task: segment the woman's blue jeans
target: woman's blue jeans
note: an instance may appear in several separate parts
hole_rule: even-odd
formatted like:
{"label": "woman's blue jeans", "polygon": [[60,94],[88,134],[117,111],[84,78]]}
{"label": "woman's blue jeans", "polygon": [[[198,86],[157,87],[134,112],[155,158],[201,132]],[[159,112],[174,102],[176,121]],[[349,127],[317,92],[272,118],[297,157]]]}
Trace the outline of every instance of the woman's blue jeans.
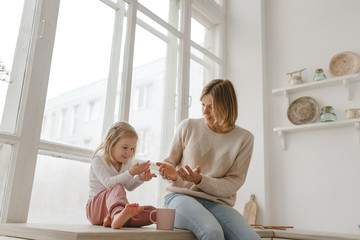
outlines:
{"label": "woman's blue jeans", "polygon": [[176,209],[175,222],[175,227],[177,228],[190,230],[200,240],[260,240],[260,238],[254,230],[250,226],[240,213],[233,208],[225,204],[211,201],[183,194],[173,193],[175,194],[170,194],[165,197],[165,207]]}

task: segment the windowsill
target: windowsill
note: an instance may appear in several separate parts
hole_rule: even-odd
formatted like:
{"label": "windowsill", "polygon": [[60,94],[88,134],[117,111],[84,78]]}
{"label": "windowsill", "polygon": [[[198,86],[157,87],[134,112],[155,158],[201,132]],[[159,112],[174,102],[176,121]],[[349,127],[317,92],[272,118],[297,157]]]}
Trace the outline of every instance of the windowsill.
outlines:
{"label": "windowsill", "polygon": [[[96,226],[89,224],[78,224],[74,225],[68,224],[50,224],[11,223],[7,224],[0,224],[0,235],[20,238],[24,239],[45,240],[65,240],[63,239],[72,240],[83,239],[90,240],[107,239],[109,240],[114,239],[119,239],[120,234],[122,239],[131,239],[135,240],[138,239],[157,240],[161,239],[174,240],[196,240],[195,236],[190,231],[178,229],[170,230],[157,230],[155,225],[138,228],[123,228],[116,230],[109,228],[105,228],[101,226]],[[260,230],[256,229],[256,231],[261,237],[270,238],[274,235],[272,230]]]}
{"label": "windowsill", "polygon": [[123,228],[116,230],[109,228],[105,228],[101,226],[96,226],[89,224],[78,224],[74,225],[68,224],[33,224],[29,223],[21,224],[12,223],[10,224],[0,224],[0,235],[15,237],[26,239],[43,240],[65,240],[63,239],[72,240],[83,239],[90,240],[107,239],[109,240],[114,239],[119,239],[120,234],[122,239],[145,239],[149,240],[168,239],[181,240],[179,239],[188,240],[196,240],[192,233],[188,231],[177,229],[173,231],[165,230],[157,230],[154,225],[152,225],[140,228]]}
{"label": "windowsill", "polygon": [[[154,224],[152,225],[140,228],[123,228],[119,230],[115,230],[110,228],[105,228],[101,226],[96,226],[89,224],[36,224],[24,223],[22,224],[11,223],[7,224],[0,224],[0,236],[5,236],[16,237],[22,239],[47,240],[73,240],[82,239],[86,240],[99,239],[119,239],[120,234],[122,239],[139,239],[156,240],[160,239],[175,240],[196,240],[195,236],[190,231],[178,229],[170,230],[157,230]],[[261,238],[274,239],[296,239],[301,240],[305,239],[310,240],[360,240],[360,235],[338,234],[334,233],[318,232],[293,229],[281,230],[263,229],[254,229]]]}

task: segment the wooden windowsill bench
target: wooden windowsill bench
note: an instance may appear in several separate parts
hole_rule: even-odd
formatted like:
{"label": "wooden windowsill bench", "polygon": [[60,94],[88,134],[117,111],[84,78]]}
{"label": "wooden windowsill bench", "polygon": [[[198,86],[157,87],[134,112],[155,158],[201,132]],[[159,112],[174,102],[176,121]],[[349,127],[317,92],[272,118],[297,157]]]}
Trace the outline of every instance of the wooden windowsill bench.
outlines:
{"label": "wooden windowsill bench", "polygon": [[[152,225],[139,228],[127,228],[125,227],[118,230],[87,224],[68,225],[64,224],[52,225],[54,224],[36,224],[26,223],[22,224],[18,223],[10,223],[6,224],[0,224],[0,236],[5,236],[16,237],[22,239],[47,240],[110,240],[121,239],[144,240],[157,240],[161,239],[172,240],[196,240],[195,236],[190,231],[178,229],[170,230],[157,230],[156,225]],[[272,230],[255,230],[263,237],[272,237]]]}
{"label": "wooden windowsill bench", "polygon": [[[170,230],[157,230],[154,225],[138,228],[123,228],[119,230],[86,224],[81,224],[69,225],[61,224],[56,225],[52,224],[38,224],[24,223],[22,224],[10,223],[8,224],[0,224],[0,236],[7,236],[22,239],[47,240],[96,240],[100,239],[105,240],[128,239],[137,240],[157,240],[161,239],[172,240],[196,240],[195,236],[190,231],[178,229]],[[294,229],[280,230],[264,229],[266,230],[256,229],[255,230],[261,238],[270,239],[319,240],[360,240],[360,235],[353,235],[326,233],[305,231]]]}

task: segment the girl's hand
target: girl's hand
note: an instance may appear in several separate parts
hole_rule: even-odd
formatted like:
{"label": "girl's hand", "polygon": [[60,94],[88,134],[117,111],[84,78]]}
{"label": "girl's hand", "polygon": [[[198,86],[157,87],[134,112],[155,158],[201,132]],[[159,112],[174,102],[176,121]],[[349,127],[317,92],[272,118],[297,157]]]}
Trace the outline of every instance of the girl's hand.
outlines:
{"label": "girl's hand", "polygon": [[152,178],[156,178],[157,176],[157,175],[150,172],[150,169],[149,169],[144,172],[140,174],[139,175],[140,180],[144,181],[148,181],[152,179]]}
{"label": "girl's hand", "polygon": [[192,170],[187,164],[186,167],[185,165],[186,171],[184,168],[180,168],[176,171],[179,176],[185,181],[194,182],[192,183],[198,184],[201,182],[202,178],[201,173],[200,175],[201,170],[199,166]]}
{"label": "girl's hand", "polygon": [[178,175],[175,168],[169,165],[163,163],[157,162],[156,165],[160,167],[159,169],[159,173],[163,178],[164,179],[175,181],[177,180],[178,176]]}
{"label": "girl's hand", "polygon": [[133,176],[138,175],[148,170],[149,170],[150,165],[150,161],[146,161],[146,162],[139,163],[139,162],[132,165],[132,166],[129,171],[129,173]]}

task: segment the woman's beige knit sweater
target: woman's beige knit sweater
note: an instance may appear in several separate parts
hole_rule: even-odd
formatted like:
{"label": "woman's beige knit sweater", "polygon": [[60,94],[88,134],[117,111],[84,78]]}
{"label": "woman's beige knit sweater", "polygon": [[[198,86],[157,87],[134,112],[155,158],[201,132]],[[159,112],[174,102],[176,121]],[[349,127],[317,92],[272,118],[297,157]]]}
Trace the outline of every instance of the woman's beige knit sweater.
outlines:
{"label": "woman's beige knit sweater", "polygon": [[233,206],[236,200],[236,193],[244,183],[245,181],[252,154],[254,137],[250,132],[237,126],[230,132],[226,134],[219,134],[212,131],[208,126],[203,118],[199,119],[188,119],[181,122],[170,146],[170,152],[164,162],[177,168],[187,165],[193,170],[198,164],[201,169],[202,178],[201,182],[197,185],[191,182],[183,181],[180,177],[175,181],[170,181],[166,189],[166,194],[173,193],[181,193],[203,198],[217,202],[221,202]]}

